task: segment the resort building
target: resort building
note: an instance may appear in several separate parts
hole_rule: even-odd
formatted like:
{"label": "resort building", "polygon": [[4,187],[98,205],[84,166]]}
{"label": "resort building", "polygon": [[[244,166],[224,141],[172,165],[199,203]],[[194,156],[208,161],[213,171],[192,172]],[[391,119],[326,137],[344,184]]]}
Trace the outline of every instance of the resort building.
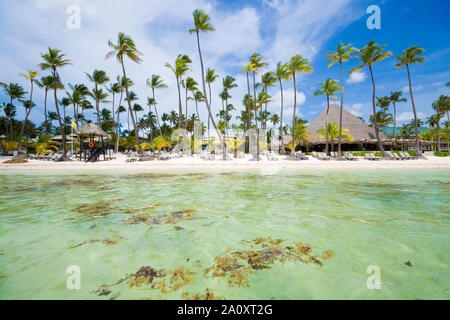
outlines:
{"label": "resort building", "polygon": [[[354,140],[342,139],[342,151],[355,151],[378,150],[375,129],[359,118],[343,108],[342,117],[342,127],[348,130],[346,133],[353,137]],[[327,108],[322,111],[319,116],[308,125],[307,129],[312,137],[307,145],[302,146],[307,151],[323,151],[325,148],[325,137],[321,138],[322,134],[318,133],[318,130],[325,128],[326,122],[334,122],[339,124],[340,110],[340,106],[334,103],[330,103],[328,117],[326,112]],[[388,150],[415,150],[415,139],[391,139],[379,130],[379,137],[384,146]],[[338,136],[329,137],[329,141],[332,145],[331,150],[337,150]],[[422,151],[430,150],[431,143],[427,141],[420,141]]]}

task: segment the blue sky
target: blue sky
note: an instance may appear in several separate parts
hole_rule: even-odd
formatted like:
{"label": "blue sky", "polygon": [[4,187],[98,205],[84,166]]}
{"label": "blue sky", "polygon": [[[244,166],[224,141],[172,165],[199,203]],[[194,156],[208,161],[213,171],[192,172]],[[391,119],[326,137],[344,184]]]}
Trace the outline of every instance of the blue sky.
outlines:
{"label": "blue sky", "polygon": [[[28,91],[29,83],[18,75],[28,69],[37,69],[36,65],[41,62],[40,55],[49,46],[61,49],[74,64],[61,70],[60,74],[64,83],[84,83],[91,87],[84,73],[102,68],[113,80],[122,70],[114,60],[105,61],[104,56],[108,49],[107,40],[114,39],[120,30],[132,36],[143,55],[143,64],[134,65],[127,61],[128,74],[136,84],[134,88],[140,99],[142,107],[150,93],[144,82],[154,73],[162,75],[169,88],[156,92],[160,114],[178,108],[175,78],[163,64],[172,63],[179,53],[188,54],[193,60],[191,76],[200,81],[198,56],[194,37],[186,31],[192,27],[192,12],[196,7],[209,13],[216,31],[201,36],[205,65],[214,68],[222,76],[233,75],[240,86],[231,91],[232,101],[238,111],[242,109],[242,98],[246,91],[245,77],[240,71],[253,52],[260,52],[269,64],[263,72],[274,69],[278,61],[286,61],[297,53],[309,58],[314,69],[314,74],[300,77],[297,87],[300,115],[311,122],[325,107],[325,98],[311,95],[319,87],[318,82],[330,78],[339,79],[339,67],[327,68],[326,55],[334,50],[339,40],[359,48],[372,40],[388,45],[387,49],[396,54],[415,44],[426,50],[426,63],[412,67],[413,89],[419,116],[424,119],[432,114],[431,103],[441,94],[450,94],[450,89],[444,87],[450,80],[450,38],[448,16],[450,5],[448,1],[388,0],[382,1],[318,0],[259,0],[206,1],[198,0],[130,1],[47,0],[1,1],[0,6],[0,40],[1,82],[20,82]],[[397,59],[393,57],[374,66],[377,96],[387,95],[393,90],[403,90],[408,102],[398,105],[398,120],[401,124],[412,119],[406,70],[393,67]],[[350,79],[347,73],[360,62],[353,60],[344,65],[345,109],[368,120],[371,109],[371,83],[366,69]],[[81,13],[81,29],[71,31],[66,27],[67,7],[73,4],[79,6]],[[366,8],[374,3],[381,8],[381,30],[368,30]],[[43,91],[38,89],[33,95],[37,106],[31,113],[31,120],[40,123],[43,119]],[[292,112],[293,96],[292,82],[284,83],[287,122]],[[269,92],[275,99],[269,107],[270,112],[279,112],[279,87],[272,87]],[[218,111],[220,104],[218,97],[221,87],[218,80],[213,86],[213,108]],[[18,106],[18,118],[23,119],[23,108]],[[1,91],[0,102],[7,101],[7,96]],[[50,99],[49,106],[51,111],[54,107]],[[194,112],[193,102],[189,114]],[[110,103],[102,106],[110,109]],[[207,120],[204,112],[201,120]]]}

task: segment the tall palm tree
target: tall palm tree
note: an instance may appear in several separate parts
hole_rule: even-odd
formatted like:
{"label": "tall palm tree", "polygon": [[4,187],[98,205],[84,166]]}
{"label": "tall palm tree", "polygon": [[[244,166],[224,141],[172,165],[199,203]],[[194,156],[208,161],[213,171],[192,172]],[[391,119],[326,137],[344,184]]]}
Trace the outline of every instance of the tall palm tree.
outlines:
{"label": "tall palm tree", "polygon": [[[384,97],[376,97],[376,106],[378,106],[381,110],[382,118],[386,118],[387,117],[392,118],[390,114],[388,113],[389,107],[391,103],[390,97],[386,96],[382,96]],[[383,127],[383,131],[386,135],[386,126],[392,122],[388,122],[388,123],[384,121],[382,126],[380,123],[377,123],[379,127]],[[380,113],[380,111],[376,112],[379,113]]]}
{"label": "tall palm tree", "polygon": [[[219,78],[219,75],[215,73],[215,70],[213,69],[208,68],[206,71],[206,76],[205,80],[208,86],[209,92],[209,102],[212,106],[211,86],[212,83]],[[208,113],[208,127],[207,125],[208,131],[208,145],[210,141],[210,122],[211,120]]]}
{"label": "tall palm tree", "polygon": [[283,129],[282,131],[283,123],[283,116],[284,102],[283,89],[282,80],[289,80],[291,77],[291,73],[289,72],[287,64],[283,64],[280,62],[278,62],[277,67],[275,73],[275,75],[279,83],[280,89],[281,100],[280,121],[279,119],[280,127],[279,129],[280,133],[280,151],[284,153],[283,142]]}
{"label": "tall palm tree", "polygon": [[104,91],[103,90],[102,88],[98,89],[99,88],[94,88],[87,94],[95,100],[96,104],[98,107],[96,107],[97,112],[96,112],[98,124],[101,126],[101,121],[99,105],[101,104],[99,103],[107,102],[106,99],[108,97],[108,93]]}
{"label": "tall palm tree", "polygon": [[328,65],[328,68],[339,62],[340,68],[340,77],[341,89],[340,87],[341,94],[340,117],[339,124],[340,130],[338,142],[338,157],[342,157],[341,143],[342,133],[342,124],[343,102],[343,89],[344,91],[343,82],[343,62],[347,62],[349,60],[353,58],[357,58],[358,57],[351,54],[356,51],[356,48],[350,46],[352,45],[350,44],[345,45],[340,41],[337,46],[336,52],[327,55],[327,60],[331,60]]}
{"label": "tall palm tree", "polygon": [[[277,80],[277,79],[274,73],[270,71],[265,73],[264,73],[261,78],[261,82],[263,85],[263,90],[267,92],[268,88],[273,86]],[[268,104],[266,104],[265,107],[264,111],[267,112],[267,108]],[[266,121],[264,121],[264,128],[266,128]]]}
{"label": "tall palm tree", "polygon": [[[138,117],[137,113],[142,111],[144,110],[141,105],[140,105],[137,103],[135,103],[132,108],[133,111],[135,116],[136,122],[138,122]],[[139,135],[139,132],[138,133]]]}
{"label": "tall palm tree", "polygon": [[[89,80],[95,84],[95,91],[98,91],[98,87],[99,85],[103,85],[106,83],[110,81],[109,77],[107,76],[105,71],[99,70],[94,70],[93,74],[91,75],[87,73],[86,74]],[[100,111],[99,105],[100,101],[96,99],[95,99],[95,105],[97,112],[97,123],[101,126]]]}
{"label": "tall palm tree", "polygon": [[297,94],[296,96],[297,91],[296,84],[296,76],[297,72],[301,72],[306,74],[310,74],[313,72],[313,68],[309,65],[309,61],[299,54],[292,57],[289,62],[287,66],[288,70],[291,72],[293,80],[294,90],[294,104],[293,113],[292,144],[291,155],[294,155],[295,151],[295,138],[294,140],[296,127],[295,123],[296,121]]}
{"label": "tall palm tree", "polygon": [[123,77],[125,80],[125,89],[128,105],[128,109],[131,116],[134,129],[136,142],[138,146],[138,151],[141,156],[143,155],[143,150],[141,146],[138,134],[135,120],[133,116],[131,102],[128,98],[129,98],[128,84],[128,80],[125,69],[123,56],[127,56],[132,62],[139,63],[143,60],[140,57],[141,53],[137,49],[135,44],[133,40],[122,32],[119,32],[116,44],[109,40],[108,43],[109,47],[114,49],[106,54],[106,59],[114,55],[115,55],[117,60],[121,64],[123,73]]}
{"label": "tall palm tree", "polygon": [[[256,73],[258,73],[260,69],[264,68],[267,64],[267,63],[263,61],[264,57],[260,54],[258,53],[254,53],[250,58],[250,63],[254,66],[252,67],[253,83],[253,95],[255,100],[255,104],[259,99],[259,95],[256,94],[257,88],[260,84],[256,84]],[[256,104],[255,106],[255,122],[257,139],[257,155],[256,160],[259,161],[259,136],[257,118]]]}
{"label": "tall palm tree", "polygon": [[226,160],[226,151],[224,142],[222,138],[215,122],[212,116],[211,111],[210,105],[207,97],[204,66],[203,62],[200,44],[199,33],[201,31],[203,32],[214,31],[214,29],[210,22],[210,17],[206,13],[201,10],[194,10],[193,15],[195,28],[189,30],[189,33],[195,33],[197,40],[197,45],[198,49],[201,68],[202,80],[203,94],[205,98],[205,103],[208,110],[209,116],[218,136],[219,140],[223,147],[223,160]]}
{"label": "tall palm tree", "polygon": [[60,50],[56,49],[48,48],[48,53],[41,53],[41,56],[44,60],[44,62],[40,63],[39,66],[42,70],[50,70],[55,80],[53,85],[54,93],[55,105],[57,113],[60,129],[60,133],[62,137],[63,155],[57,161],[64,161],[68,160],[67,156],[66,143],[66,137],[65,133],[63,120],[60,113],[57,96],[58,83],[62,84],[56,69],[73,63],[69,59],[65,59],[66,54],[62,54]]}
{"label": "tall palm tree", "polygon": [[350,74],[367,66],[369,68],[373,87],[372,97],[373,111],[374,125],[378,146],[384,157],[385,155],[386,157],[384,148],[380,140],[379,135],[378,125],[376,121],[376,117],[375,100],[376,90],[372,67],[376,63],[388,58],[393,54],[389,51],[384,51],[387,45],[377,45],[373,39],[364,47],[356,51],[361,58],[362,65],[356,67],[350,71]]}
{"label": "tall palm tree", "polygon": [[[120,124],[120,114],[127,111],[127,109],[121,105],[119,105],[116,112],[117,114],[117,129],[119,128]],[[115,149],[115,153],[118,153],[118,149],[119,145],[120,137],[118,130],[116,132],[116,140]]]}
{"label": "tall palm tree", "polygon": [[116,136],[116,140],[118,134],[117,132],[118,126],[116,122],[115,121],[115,95],[117,94],[121,94],[122,90],[121,86],[119,82],[114,82],[116,83],[111,84],[108,90],[111,94],[112,92],[112,116],[113,130]]}
{"label": "tall palm tree", "polygon": [[187,70],[188,71],[192,69],[188,66],[192,62],[190,58],[186,55],[178,55],[173,66],[168,63],[165,64],[165,66],[171,69],[174,74],[176,78],[178,92],[179,104],[179,112],[178,119],[179,123],[178,124],[179,128],[183,127],[182,107],[181,98],[181,91],[180,84],[182,76],[186,74]]}
{"label": "tall palm tree", "polygon": [[438,99],[432,103],[432,106],[435,111],[436,125],[437,129],[436,136],[436,150],[439,151],[440,147],[439,131],[440,129],[440,122],[444,114],[450,103],[450,97],[443,95],[441,95]]}
{"label": "tall palm tree", "polygon": [[232,97],[229,92],[229,90],[238,86],[236,83],[236,79],[234,77],[227,75],[224,79],[223,77],[222,83],[224,91],[224,95],[226,110],[225,109],[226,114],[226,118],[225,123],[226,121],[227,135],[227,139],[228,137],[228,114],[230,110],[229,111],[228,104],[228,99],[232,98]]}
{"label": "tall palm tree", "polygon": [[[15,116],[16,114],[16,110],[15,106],[10,103],[7,104],[7,105],[3,107],[3,110],[8,120],[9,124],[10,133],[10,137],[14,137],[13,136],[13,131],[12,120]],[[14,139],[10,138],[10,141],[14,141],[12,140]]]}
{"label": "tall palm tree", "polygon": [[147,79],[146,83],[148,87],[150,87],[152,90],[153,105],[155,110],[156,117],[160,134],[162,137],[162,132],[160,123],[157,109],[156,104],[157,104],[155,96],[155,90],[158,89],[167,88],[167,85],[163,83],[163,81],[159,75],[153,74],[152,75],[151,79]]}
{"label": "tall palm tree", "polygon": [[400,91],[392,91],[390,97],[389,97],[392,104],[393,104],[394,114],[394,122],[393,135],[395,138],[396,126],[396,104],[400,102],[407,102],[407,99],[405,98],[401,98],[401,97],[403,93],[400,89]]}
{"label": "tall palm tree", "polygon": [[[197,87],[198,83],[191,77],[187,77],[186,79],[181,82],[183,87],[185,90],[185,114],[187,117],[188,113],[188,101],[193,99],[189,99],[188,94],[188,92],[192,92],[193,93],[198,90]],[[186,123],[185,125],[185,130],[186,128]]]}
{"label": "tall palm tree", "polygon": [[330,97],[335,98],[336,98],[335,93],[339,91],[341,91],[341,87],[339,87],[339,82],[336,80],[332,80],[329,78],[322,82],[318,83],[322,86],[321,90],[316,90],[313,94],[314,96],[321,95],[326,95],[327,101],[326,120],[325,124],[326,132],[326,140],[325,153],[328,154],[328,123],[329,105],[329,101]]}
{"label": "tall palm tree", "polygon": [[[424,54],[425,50],[417,46],[413,46],[403,51],[401,56],[397,55],[395,56],[399,62],[395,65],[398,69],[399,68],[406,66],[409,84],[409,88],[412,107],[415,121],[417,121],[417,115],[413,95],[411,79],[409,66],[415,64],[420,64],[425,62],[425,57],[421,56]],[[415,128],[416,156],[419,157],[421,156],[419,140],[418,128],[416,122]]]}
{"label": "tall palm tree", "polygon": [[[6,93],[10,98],[10,106],[8,110],[10,111],[14,111],[14,112],[10,112],[9,114],[15,113],[15,107],[13,105],[13,101],[16,99],[21,99],[27,93],[23,88],[23,87],[16,83],[12,83],[8,84],[1,84],[4,88]],[[11,116],[10,119],[10,141],[13,141],[12,118]]]}
{"label": "tall palm tree", "polygon": [[[48,123],[47,112],[47,102],[48,90],[52,88],[54,85],[54,79],[52,75],[48,75],[50,76],[41,77],[41,79],[35,82],[40,88],[44,88],[45,93],[44,100],[44,111],[45,123]],[[48,133],[47,131],[46,129],[46,133]]]}
{"label": "tall palm tree", "polygon": [[34,104],[32,103],[34,85],[35,79],[38,75],[38,71],[29,70],[28,69],[26,74],[21,74],[23,77],[30,81],[30,92],[29,101],[23,104],[26,108],[26,111],[25,118],[22,124],[20,132],[18,147],[18,154],[22,153],[22,143],[25,126],[32,108]]}
{"label": "tall palm tree", "polygon": [[194,99],[196,106],[196,113],[199,120],[200,120],[200,117],[198,109],[198,103],[200,102],[204,102],[205,100],[203,94],[199,91],[197,90],[194,95]]}

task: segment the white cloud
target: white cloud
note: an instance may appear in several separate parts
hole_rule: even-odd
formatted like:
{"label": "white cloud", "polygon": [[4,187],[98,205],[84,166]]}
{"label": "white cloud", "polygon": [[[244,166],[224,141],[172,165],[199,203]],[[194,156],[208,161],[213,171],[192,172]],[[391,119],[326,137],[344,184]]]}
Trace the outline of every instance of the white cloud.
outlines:
{"label": "white cloud", "polygon": [[361,103],[353,103],[355,104],[348,105],[344,105],[344,109],[348,111],[354,115],[358,117],[362,117],[364,109],[363,111],[364,105]]}
{"label": "white cloud", "polygon": [[[413,93],[416,92],[417,92],[423,89],[424,87],[421,85],[417,85],[419,86],[413,86]],[[402,86],[401,91],[402,91],[406,93],[409,93],[409,87],[408,85],[403,87]]]}
{"label": "white cloud", "polygon": [[358,83],[362,82],[366,79],[366,75],[364,72],[358,71],[354,71],[347,80],[346,82],[349,84]]}
{"label": "white cloud", "polygon": [[[403,112],[398,114],[397,115],[397,121],[400,122],[410,122],[413,118],[414,120],[414,116],[413,112]],[[427,116],[425,113],[421,112],[417,112],[417,116],[419,119],[423,119],[427,117]]]}

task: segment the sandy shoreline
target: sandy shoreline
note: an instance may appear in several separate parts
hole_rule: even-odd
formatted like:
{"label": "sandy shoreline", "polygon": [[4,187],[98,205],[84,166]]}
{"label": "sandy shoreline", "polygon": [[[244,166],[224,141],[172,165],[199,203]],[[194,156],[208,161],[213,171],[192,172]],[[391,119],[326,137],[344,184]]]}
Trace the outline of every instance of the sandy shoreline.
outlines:
{"label": "sandy shoreline", "polygon": [[279,156],[279,161],[273,161],[263,160],[259,162],[253,161],[249,161],[249,157],[242,159],[234,159],[227,161],[218,160],[210,161],[206,161],[196,157],[186,157],[164,161],[157,160],[144,162],[126,162],[127,157],[121,154],[117,159],[109,161],[103,161],[95,163],[87,163],[78,161],[62,162],[58,162],[39,160],[31,160],[27,163],[23,164],[5,164],[1,162],[12,158],[0,156],[0,171],[47,172],[96,171],[153,171],[157,172],[186,171],[206,172],[215,171],[258,171],[269,174],[282,170],[360,170],[383,169],[396,170],[415,169],[450,169],[450,157],[428,157],[428,160],[392,160],[372,161],[361,159],[358,161],[322,161],[309,156],[309,160],[299,161],[287,160],[285,156]]}

